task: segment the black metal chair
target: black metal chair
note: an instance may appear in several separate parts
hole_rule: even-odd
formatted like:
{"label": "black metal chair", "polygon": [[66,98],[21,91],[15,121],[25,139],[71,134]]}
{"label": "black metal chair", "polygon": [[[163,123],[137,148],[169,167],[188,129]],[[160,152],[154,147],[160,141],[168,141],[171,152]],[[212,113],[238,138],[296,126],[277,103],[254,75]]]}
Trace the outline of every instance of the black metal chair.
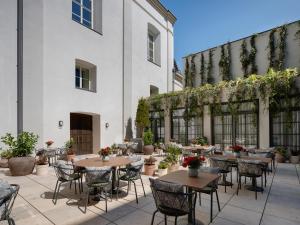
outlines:
{"label": "black metal chair", "polygon": [[10,216],[14,202],[19,190],[20,186],[16,184],[12,184],[10,185],[6,183],[2,183],[0,190],[1,191],[0,198],[0,221],[4,221],[3,220],[7,221],[9,225],[15,225],[15,223],[13,219]]}
{"label": "black metal chair", "polygon": [[80,181],[81,181],[81,174],[77,172],[74,171],[74,169],[73,165],[68,164],[64,161],[58,160],[54,166],[54,168],[57,178],[57,180],[53,196],[52,200],[54,204],[56,204],[58,195],[61,185],[61,184],[66,183],[70,183],[70,188],[73,181],[75,185],[75,194],[77,194],[77,187],[76,183],[78,180],[79,190],[80,193],[82,189],[81,185],[82,185]]}
{"label": "black metal chair", "polygon": [[127,195],[129,192],[129,188],[131,183],[135,184],[134,185],[135,192],[136,198],[136,202],[138,205],[138,199],[136,187],[136,183],[134,183],[138,180],[142,181],[141,182],[145,198],[146,196],[146,195],[143,182],[141,175],[142,170],[144,162],[144,160],[140,160],[130,164],[130,165],[125,168],[119,169],[118,172],[117,192],[117,200],[118,198],[120,187],[120,181],[124,181],[127,182]]}
{"label": "black metal chair", "polygon": [[[213,193],[217,194],[216,195],[217,202],[218,206],[218,210],[221,211],[220,206],[219,198],[217,190],[218,189],[218,185],[219,179],[210,184],[206,187],[205,188],[200,190],[197,190],[195,191],[199,193],[199,203],[201,206],[201,193],[208,194],[211,196],[211,201],[210,216],[210,220],[212,223],[213,215]],[[215,168],[203,167],[201,169],[200,167],[200,172],[205,172],[209,173],[218,174],[219,172],[219,168]]]}
{"label": "black metal chair", "polygon": [[[257,199],[257,179],[258,177],[262,177],[264,164],[262,164],[260,160],[248,160],[238,159],[239,175],[238,173],[239,179],[237,190],[237,196],[240,188],[241,190],[241,178],[242,176],[251,178],[252,180],[252,187],[254,188],[255,194],[255,199]],[[262,186],[263,186],[263,182],[262,181]],[[261,188],[263,191],[263,187],[262,187]]]}
{"label": "black metal chair", "polygon": [[[151,225],[153,225],[155,216],[157,212],[164,214],[165,225],[167,225],[167,216],[175,217],[175,225],[177,225],[177,218],[183,216],[188,215],[192,210],[193,218],[193,224],[195,224],[195,212],[196,192],[184,193],[184,186],[155,179],[149,178],[153,196],[155,201],[156,207],[157,208],[154,212],[152,218]],[[192,200],[192,202],[189,201]]]}
{"label": "black metal chair", "polygon": [[222,183],[219,183],[219,185],[225,186],[225,194],[226,192],[226,187],[229,186],[233,187],[233,183],[231,182],[226,181],[226,178],[227,174],[231,172],[231,169],[232,163],[223,158],[219,158],[215,157],[214,158],[210,158],[211,162],[211,167],[218,168],[219,168],[219,173],[222,174]]}
{"label": "black metal chair", "polygon": [[85,209],[84,213],[86,213],[87,206],[90,200],[90,195],[96,195],[100,200],[101,198],[105,200],[105,210],[107,213],[107,201],[108,191],[110,188],[111,194],[112,197],[111,179],[112,181],[112,168],[110,167],[94,168],[88,168],[88,166],[85,170],[86,182],[88,188],[87,189],[86,201],[85,205]]}

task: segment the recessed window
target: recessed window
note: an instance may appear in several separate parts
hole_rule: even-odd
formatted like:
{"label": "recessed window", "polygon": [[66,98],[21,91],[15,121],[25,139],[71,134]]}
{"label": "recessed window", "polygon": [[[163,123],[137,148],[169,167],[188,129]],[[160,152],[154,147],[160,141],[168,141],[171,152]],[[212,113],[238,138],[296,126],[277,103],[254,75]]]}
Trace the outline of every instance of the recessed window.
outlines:
{"label": "recessed window", "polygon": [[72,0],[72,18],[73,20],[82,24],[85,26],[86,26],[93,29],[93,1],[91,0]]}
{"label": "recessed window", "polygon": [[150,85],[150,96],[156,95],[159,94],[159,88],[153,85]]}
{"label": "recessed window", "polygon": [[147,54],[148,61],[152,62],[158,65],[160,65],[161,61],[161,48],[160,33],[158,29],[151,24],[148,24],[148,31],[147,44],[148,56]]}
{"label": "recessed window", "polygon": [[75,87],[79,89],[82,89],[90,91],[96,91],[96,66],[87,62],[80,60],[76,60],[75,71]]}

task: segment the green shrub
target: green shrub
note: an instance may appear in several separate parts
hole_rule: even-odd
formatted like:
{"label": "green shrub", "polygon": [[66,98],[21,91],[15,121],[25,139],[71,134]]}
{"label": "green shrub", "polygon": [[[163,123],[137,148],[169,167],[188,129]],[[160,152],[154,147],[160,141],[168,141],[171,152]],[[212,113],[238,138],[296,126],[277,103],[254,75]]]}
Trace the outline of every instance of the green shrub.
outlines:
{"label": "green shrub", "polygon": [[144,142],[144,145],[152,145],[153,143],[153,135],[150,129],[148,129],[148,130],[144,132],[143,138]]}
{"label": "green shrub", "polygon": [[207,137],[203,136],[200,136],[196,138],[197,142],[197,144],[202,145],[208,145],[208,141]]}
{"label": "green shrub", "polygon": [[276,153],[280,154],[281,155],[285,158],[287,158],[287,150],[286,149],[282,147],[278,147],[277,149],[276,147]]}
{"label": "green shrub", "polygon": [[168,162],[164,161],[161,161],[158,166],[158,169],[167,169],[169,165]]}
{"label": "green shrub", "polygon": [[172,145],[168,145],[166,151],[168,154],[166,158],[166,161],[170,164],[174,164],[178,163],[179,159],[179,155],[180,155],[182,151],[181,150],[178,146],[171,144]]}
{"label": "green shrub", "polygon": [[1,141],[8,147],[7,152],[8,150],[9,154],[11,153],[10,157],[25,157],[31,155],[37,143],[38,137],[38,136],[31,132],[22,132],[16,137],[12,136],[9,132],[4,136],[1,137]]}
{"label": "green shrub", "polygon": [[144,130],[144,128],[148,127],[150,125],[149,114],[149,105],[146,100],[147,99],[141,98],[139,101],[136,114],[136,120],[135,120],[137,128],[139,129],[140,134],[142,134]]}

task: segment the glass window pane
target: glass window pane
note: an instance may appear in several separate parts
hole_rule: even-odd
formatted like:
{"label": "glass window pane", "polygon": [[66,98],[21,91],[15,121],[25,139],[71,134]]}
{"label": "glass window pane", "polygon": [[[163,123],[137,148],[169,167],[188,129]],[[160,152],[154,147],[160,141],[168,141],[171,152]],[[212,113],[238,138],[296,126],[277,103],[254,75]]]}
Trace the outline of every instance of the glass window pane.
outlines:
{"label": "glass window pane", "polygon": [[76,75],[75,80],[75,87],[80,88],[80,77],[77,77]]}
{"label": "glass window pane", "polygon": [[83,0],[83,6],[89,9],[91,9],[91,0]]}
{"label": "glass window pane", "polygon": [[78,3],[72,2],[72,13],[80,17],[81,14],[80,5],[76,4]]}
{"label": "glass window pane", "polygon": [[91,23],[85,20],[83,20],[82,23],[84,25],[90,28],[91,28]]}
{"label": "glass window pane", "polygon": [[83,19],[90,23],[91,23],[91,12],[85,9],[83,9]]}
{"label": "glass window pane", "polygon": [[87,89],[89,89],[89,80],[85,79],[82,79],[82,88]]}
{"label": "glass window pane", "polygon": [[82,74],[82,78],[85,79],[89,80],[89,70],[87,69],[83,69],[83,67],[81,72]]}

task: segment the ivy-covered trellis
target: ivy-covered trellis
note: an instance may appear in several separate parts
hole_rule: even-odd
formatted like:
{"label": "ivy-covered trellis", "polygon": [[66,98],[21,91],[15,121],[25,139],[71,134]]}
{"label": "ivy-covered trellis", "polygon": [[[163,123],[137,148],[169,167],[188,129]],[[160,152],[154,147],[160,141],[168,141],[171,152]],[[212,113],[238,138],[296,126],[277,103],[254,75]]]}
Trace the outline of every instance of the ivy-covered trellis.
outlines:
{"label": "ivy-covered trellis", "polygon": [[222,45],[221,48],[221,54],[219,63],[220,75],[222,76],[222,80],[227,81],[231,80],[230,67],[231,60],[230,53],[230,45],[228,42],[227,47],[227,51],[226,53],[225,46],[226,45]]}
{"label": "ivy-covered trellis", "polygon": [[207,67],[207,83],[212,84],[214,83],[213,72],[213,54],[214,56],[213,51],[215,50],[210,49],[209,52],[209,59]]}
{"label": "ivy-covered trellis", "polygon": [[201,62],[200,69],[200,74],[201,84],[206,84],[207,82],[207,80],[205,74],[205,60],[204,55],[205,54],[201,53],[200,64]]}

